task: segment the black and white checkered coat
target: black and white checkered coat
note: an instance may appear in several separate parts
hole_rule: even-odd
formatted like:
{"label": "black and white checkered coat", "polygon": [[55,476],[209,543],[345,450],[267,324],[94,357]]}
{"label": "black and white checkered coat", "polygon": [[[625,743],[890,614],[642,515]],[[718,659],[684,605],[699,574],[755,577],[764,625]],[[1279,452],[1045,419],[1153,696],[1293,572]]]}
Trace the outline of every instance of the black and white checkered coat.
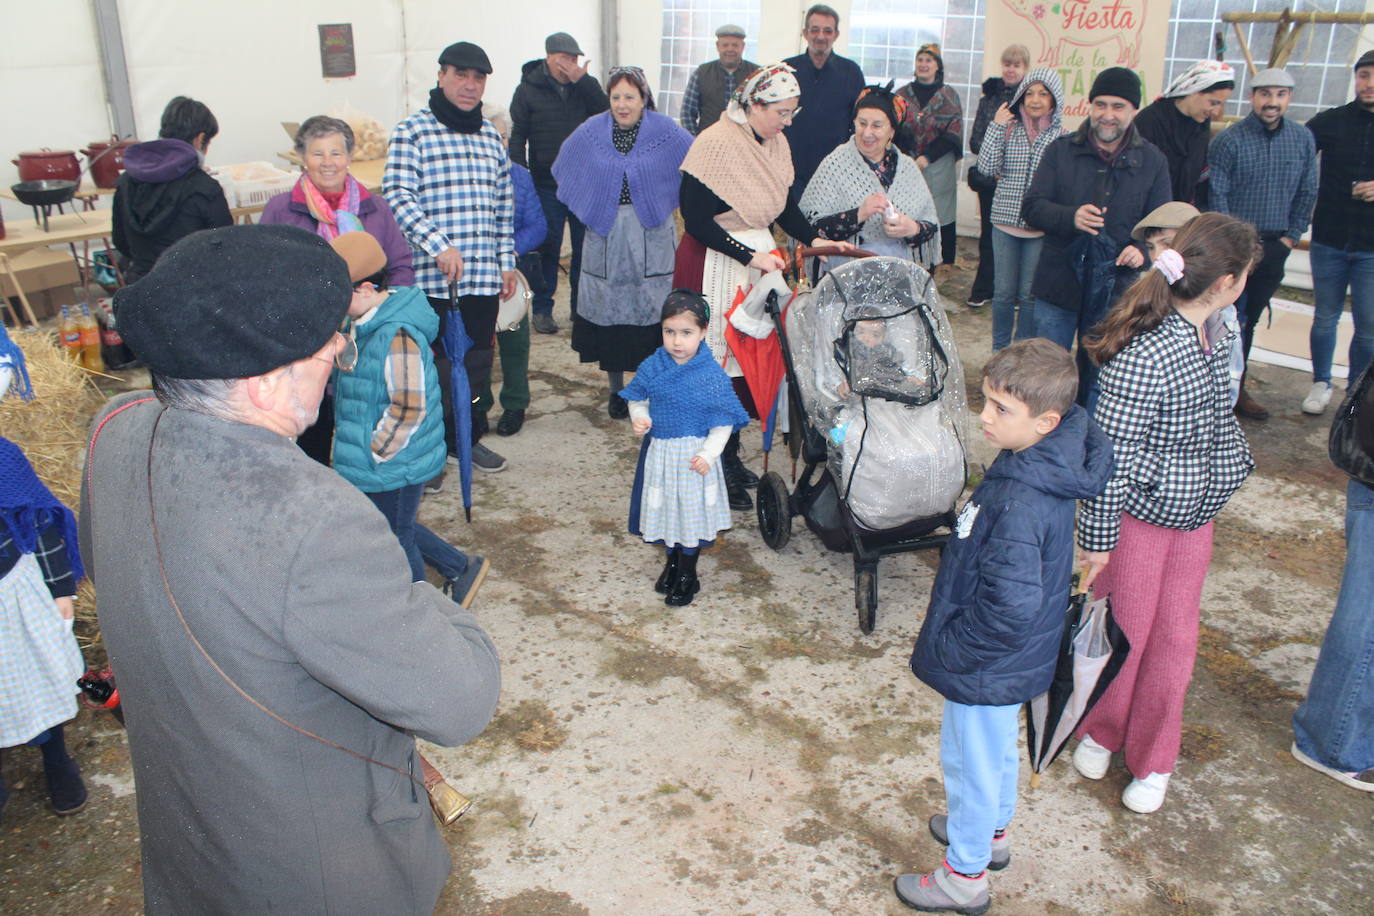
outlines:
{"label": "black and white checkered coat", "polygon": [[1110,551],[1117,543],[1121,513],[1161,527],[1193,530],[1213,519],[1254,468],[1250,448],[1233,413],[1229,393],[1229,343],[1234,331],[1213,342],[1210,356],[1199,347],[1197,328],[1173,311],[1157,328],[1139,335],[1102,368],[1095,419],[1114,444],[1116,470],[1101,496],[1081,504],[1078,539],[1083,550]]}

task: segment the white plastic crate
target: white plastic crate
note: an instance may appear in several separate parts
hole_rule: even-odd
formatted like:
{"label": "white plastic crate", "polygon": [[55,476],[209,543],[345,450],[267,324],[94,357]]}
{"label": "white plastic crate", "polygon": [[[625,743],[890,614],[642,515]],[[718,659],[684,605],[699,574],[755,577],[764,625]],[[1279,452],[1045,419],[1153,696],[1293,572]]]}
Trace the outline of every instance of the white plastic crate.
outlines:
{"label": "white plastic crate", "polygon": [[292,189],[300,173],[283,171],[267,162],[257,161],[218,167],[214,171],[214,175],[224,188],[230,207],[262,207],[273,197]]}

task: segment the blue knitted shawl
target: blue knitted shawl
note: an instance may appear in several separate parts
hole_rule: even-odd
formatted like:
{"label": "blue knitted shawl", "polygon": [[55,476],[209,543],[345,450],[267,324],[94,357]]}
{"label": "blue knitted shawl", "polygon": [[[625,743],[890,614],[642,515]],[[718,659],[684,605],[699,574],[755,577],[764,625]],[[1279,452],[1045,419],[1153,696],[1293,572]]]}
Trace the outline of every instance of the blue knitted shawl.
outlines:
{"label": "blue knitted shawl", "polygon": [[641,363],[632,382],[619,393],[626,400],[649,400],[652,424],[651,433],[655,438],[705,437],[712,427],[729,426],[735,431],[747,425],[749,418],[735,393],[730,379],[714,358],[708,345],[703,341],[694,357],[681,366],[661,347]]}
{"label": "blue knitted shawl", "polygon": [[[32,400],[34,394],[27,370],[25,359],[22,350],[9,337],[2,322],[0,322],[0,367],[9,366],[12,371],[11,389],[23,400]],[[2,398],[4,392],[0,392]]]}
{"label": "blue knitted shawl", "polygon": [[33,553],[37,548],[40,532],[59,519],[73,576],[79,582],[85,575],[79,552],[77,527],[74,514],[54,496],[36,475],[22,450],[10,440],[0,437],[0,516],[20,554]]}
{"label": "blue knitted shawl", "polygon": [[551,171],[558,184],[557,196],[581,221],[599,235],[608,236],[614,224],[623,179],[627,180],[636,214],[645,230],[661,226],[678,206],[681,180],[679,168],[694,138],[669,117],[647,110],[643,114],[636,141],[628,154],[621,154],[612,143],[613,116],[607,111],[587,119],[564,141]]}

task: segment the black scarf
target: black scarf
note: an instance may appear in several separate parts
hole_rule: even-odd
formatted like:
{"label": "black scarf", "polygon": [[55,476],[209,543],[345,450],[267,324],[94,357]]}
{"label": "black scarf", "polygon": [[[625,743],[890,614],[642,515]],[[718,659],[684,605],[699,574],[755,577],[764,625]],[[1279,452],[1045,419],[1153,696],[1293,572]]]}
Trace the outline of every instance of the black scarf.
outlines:
{"label": "black scarf", "polygon": [[449,101],[440,88],[436,87],[431,90],[429,99],[431,112],[444,125],[450,129],[462,134],[475,134],[480,130],[483,122],[480,105],[476,106],[470,111],[464,111]]}

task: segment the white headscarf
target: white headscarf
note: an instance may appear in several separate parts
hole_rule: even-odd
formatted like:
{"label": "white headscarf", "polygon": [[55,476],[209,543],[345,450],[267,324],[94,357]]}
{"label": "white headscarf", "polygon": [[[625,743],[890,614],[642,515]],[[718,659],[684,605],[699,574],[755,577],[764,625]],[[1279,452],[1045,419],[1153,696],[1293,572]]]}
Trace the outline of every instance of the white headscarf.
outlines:
{"label": "white headscarf", "polygon": [[1163,95],[1164,98],[1180,98],[1208,90],[1220,82],[1235,82],[1235,74],[1231,65],[1213,60],[1204,60],[1193,65],[1169,84]]}
{"label": "white headscarf", "polygon": [[734,121],[742,125],[746,123],[746,106],[761,103],[770,103],[788,98],[799,97],[800,88],[794,74],[795,69],[786,63],[778,62],[761,68],[751,75],[732,95],[726,113]]}

